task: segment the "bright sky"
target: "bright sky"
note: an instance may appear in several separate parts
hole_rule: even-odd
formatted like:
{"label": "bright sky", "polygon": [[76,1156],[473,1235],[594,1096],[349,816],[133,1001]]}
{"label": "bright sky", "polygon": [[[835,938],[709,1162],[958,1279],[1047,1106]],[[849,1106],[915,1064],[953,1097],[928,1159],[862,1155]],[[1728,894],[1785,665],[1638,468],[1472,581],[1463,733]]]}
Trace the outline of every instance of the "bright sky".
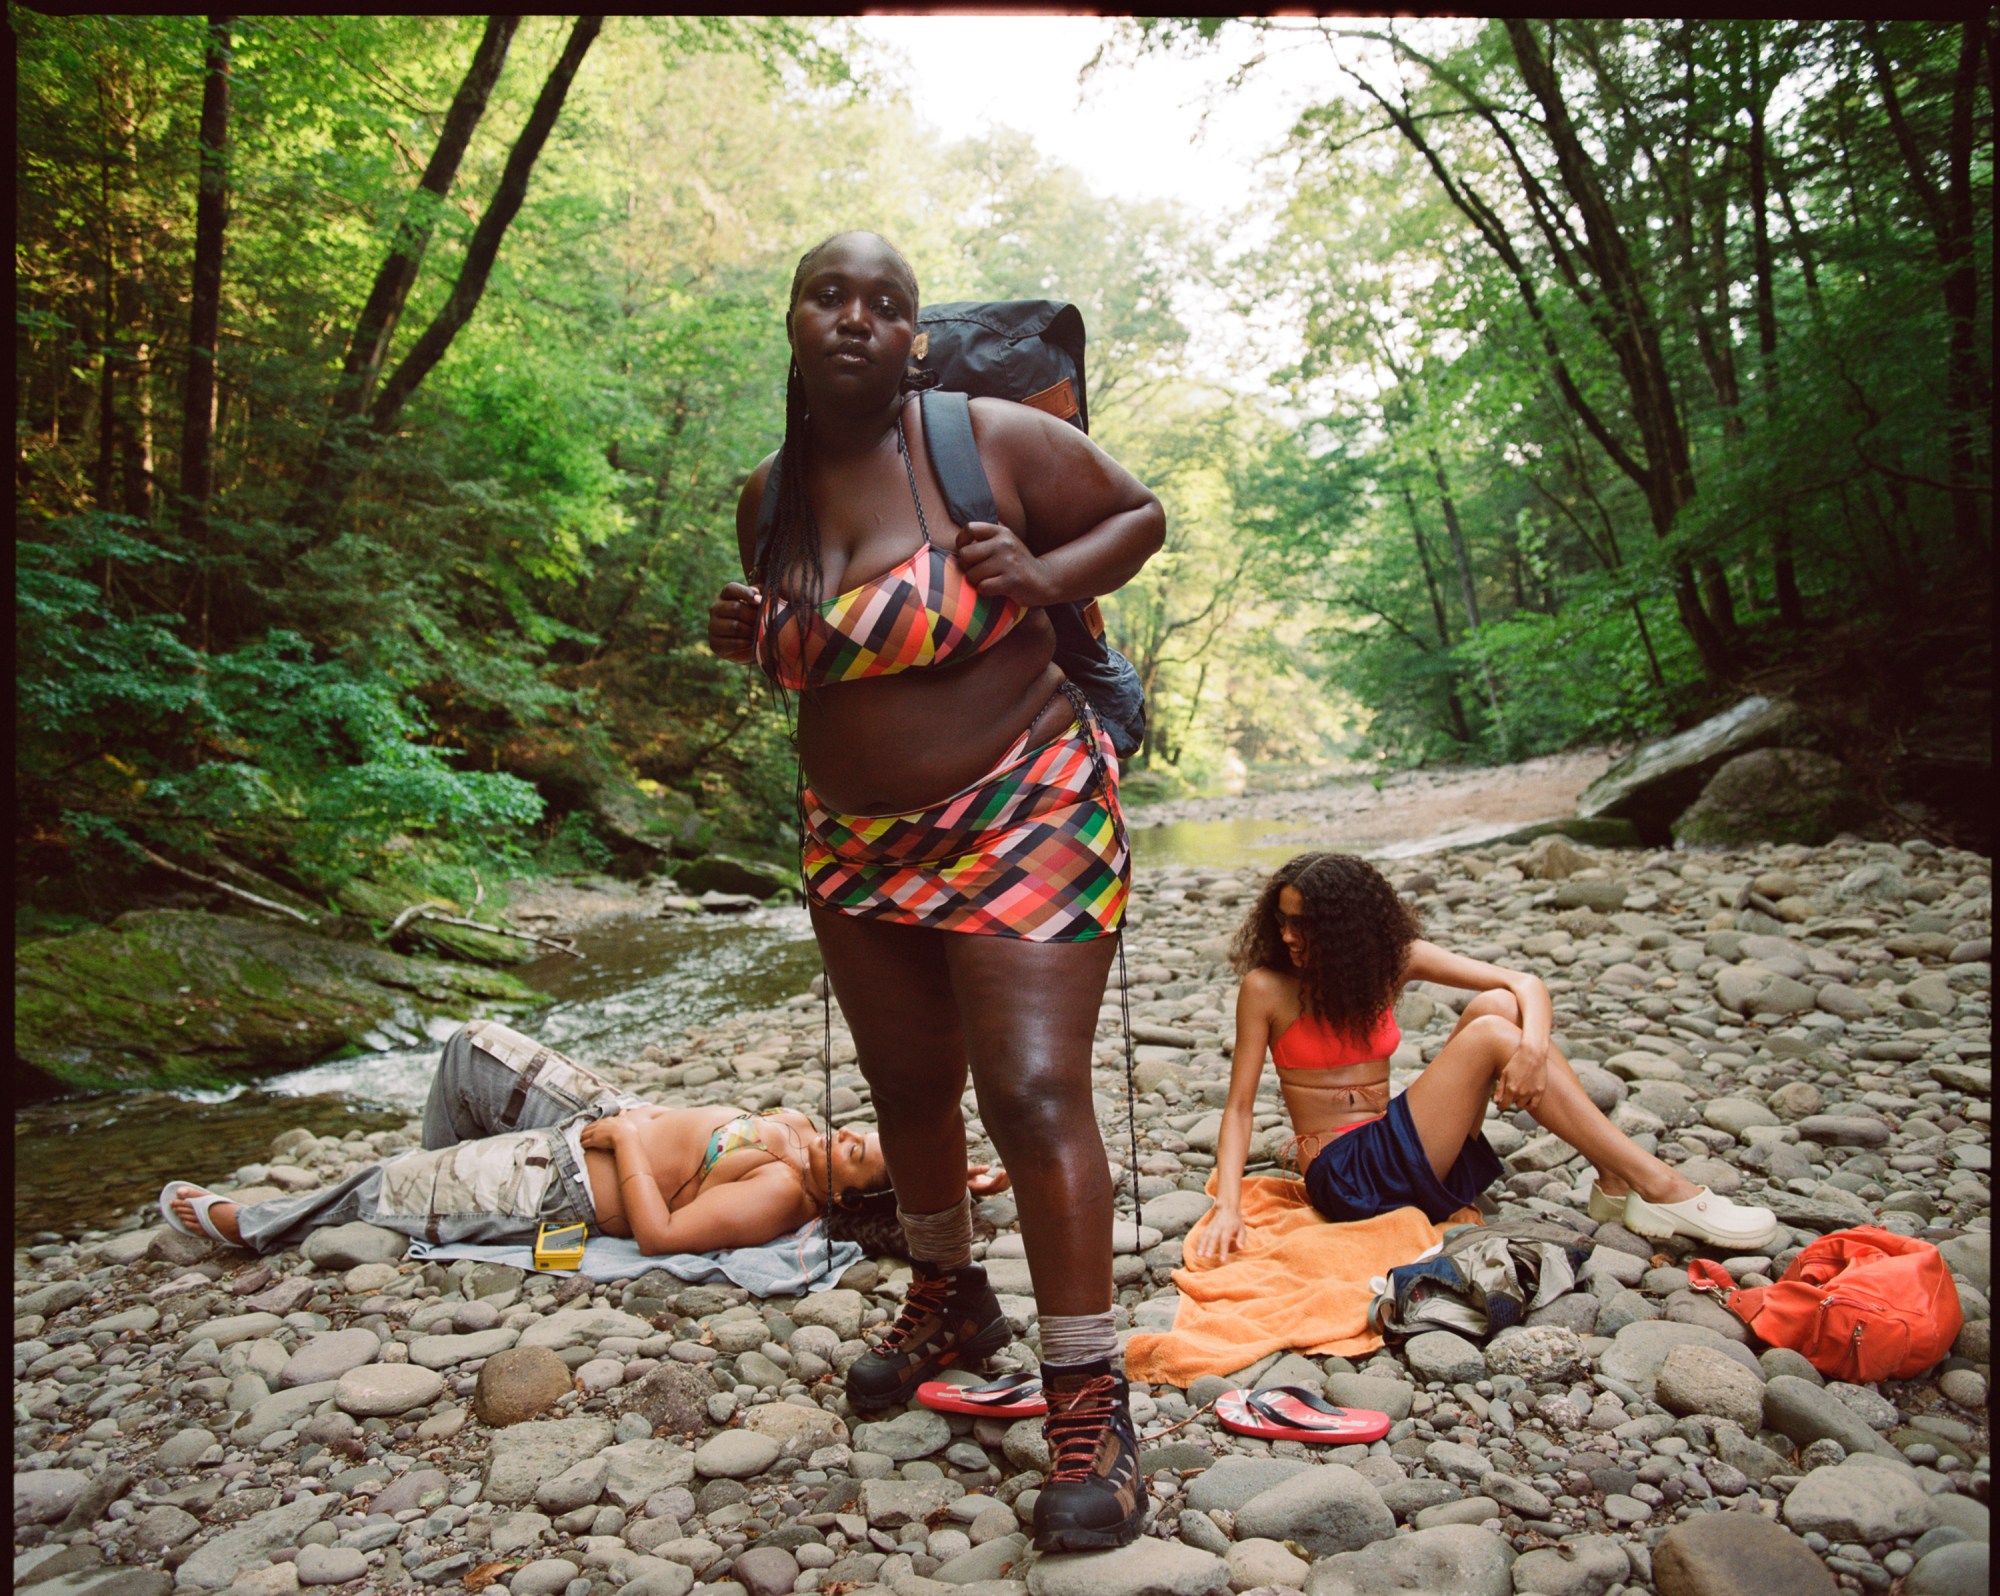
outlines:
{"label": "bright sky", "polygon": [[870,15],[857,23],[863,33],[907,57],[911,69],[904,79],[916,112],[948,137],[963,138],[1005,125],[1031,133],[1048,154],[1078,169],[1098,194],[1129,199],[1173,198],[1219,221],[1244,204],[1268,167],[1263,157],[1282,140],[1299,109],[1337,91],[1325,44],[1271,39],[1271,59],[1257,69],[1245,92],[1218,93],[1230,71],[1257,47],[1251,29],[1230,27],[1220,45],[1189,58],[1156,54],[1125,64],[1104,64],[1080,90],[1077,76],[1086,62],[1120,30],[1119,21],[1091,16],[948,14],[940,15]]}
{"label": "bright sky", "polygon": [[[1264,32],[1232,22],[1213,45],[1188,54],[1157,52],[1139,56],[1133,43],[1116,44],[1086,84],[1078,84],[1083,65],[1126,30],[1118,18],[1041,14],[873,14],[856,22],[862,34],[885,49],[881,75],[903,83],[916,114],[951,140],[1009,127],[1030,133],[1047,155],[1077,169],[1092,190],[1109,198],[1178,200],[1196,224],[1209,223],[1224,257],[1266,238],[1288,162],[1276,153],[1301,110],[1352,91],[1335,67],[1328,43],[1314,31]],[[1178,308],[1191,329],[1187,369],[1238,391],[1262,387],[1262,372],[1276,362],[1221,291],[1192,289]],[[1230,74],[1260,51],[1264,57],[1239,89],[1228,88]],[[1373,47],[1347,45],[1350,60]]]}

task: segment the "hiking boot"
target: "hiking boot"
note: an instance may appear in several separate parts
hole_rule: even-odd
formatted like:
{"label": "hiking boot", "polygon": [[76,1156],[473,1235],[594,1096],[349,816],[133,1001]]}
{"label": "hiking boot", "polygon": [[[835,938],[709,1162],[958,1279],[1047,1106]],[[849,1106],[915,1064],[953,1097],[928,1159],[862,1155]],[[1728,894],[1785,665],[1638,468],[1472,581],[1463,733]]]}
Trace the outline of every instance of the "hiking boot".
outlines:
{"label": "hiking boot", "polygon": [[975,1264],[948,1270],[919,1260],[901,1312],[877,1343],[850,1366],[846,1376],[846,1395],[856,1411],[874,1411],[907,1402],[918,1386],[947,1369],[979,1363],[1003,1347],[1012,1339],[1012,1329],[1000,1308],[983,1267]]}
{"label": "hiking boot", "polygon": [[1043,1364],[1042,1375],[1049,1411],[1042,1428],[1051,1453],[1050,1475],[1040,1493],[1034,1514],[1035,1548],[1046,1553],[1120,1548],[1135,1539],[1145,1524],[1147,1501],[1130,1410],[1128,1381],[1114,1374],[1110,1359],[1062,1368]]}

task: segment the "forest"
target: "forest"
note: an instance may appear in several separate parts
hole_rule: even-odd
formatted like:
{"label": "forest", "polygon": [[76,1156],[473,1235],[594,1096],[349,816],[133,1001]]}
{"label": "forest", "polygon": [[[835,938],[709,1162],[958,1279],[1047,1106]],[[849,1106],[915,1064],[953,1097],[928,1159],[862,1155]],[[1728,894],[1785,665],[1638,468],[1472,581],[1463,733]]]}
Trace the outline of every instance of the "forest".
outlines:
{"label": "forest", "polygon": [[[1140,798],[1335,756],[1480,764],[1669,730],[1764,683],[1812,680],[1850,706],[1855,758],[1922,742],[1941,784],[1985,779],[1991,749],[1947,707],[1990,686],[1993,20],[1267,21],[1253,38],[1322,35],[1326,91],[1268,163],[1267,226],[1220,238],[1173,205],[1107,199],[1022,133],[951,142],[924,130],[839,22],[797,18],[50,15],[16,6],[17,932],[42,935],[112,918],[138,882],[222,878],[319,902],[394,871],[465,900],[507,874],[620,866],[638,835],[688,856],[717,840],[780,863],[794,834],[792,752],[769,688],[705,647],[706,605],[739,568],[731,515],[743,479],[782,434],[785,290],[800,252],[839,227],[879,229],[912,260],[927,300],[1059,298],[1085,314],[1093,436],[1161,495],[1167,546],[1104,610],[1148,689],[1152,729],[1129,774]],[[1255,94],[1256,61],[1211,20],[1129,21],[1112,53],[1207,52]],[[1241,319],[1242,381],[1195,369],[1189,340],[1217,304]]]}

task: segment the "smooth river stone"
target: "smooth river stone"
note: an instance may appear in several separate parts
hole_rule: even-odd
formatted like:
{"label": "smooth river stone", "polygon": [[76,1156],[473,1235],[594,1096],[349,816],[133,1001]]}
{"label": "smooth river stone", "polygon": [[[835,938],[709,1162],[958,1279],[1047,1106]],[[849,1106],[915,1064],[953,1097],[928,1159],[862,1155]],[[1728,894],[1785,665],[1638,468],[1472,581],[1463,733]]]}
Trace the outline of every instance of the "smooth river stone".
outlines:
{"label": "smooth river stone", "polygon": [[280,1389],[338,1379],[352,1370],[375,1361],[380,1355],[382,1343],[372,1330],[363,1327],[316,1334],[301,1344],[279,1371],[277,1384]]}
{"label": "smooth river stone", "polygon": [[427,1369],[440,1370],[477,1359],[484,1359],[513,1347],[519,1338],[519,1331],[511,1328],[496,1328],[488,1330],[461,1334],[419,1336],[409,1344],[409,1362]]}
{"label": "smooth river stone", "polygon": [[432,1403],[445,1391],[444,1378],[435,1371],[410,1364],[380,1364],[354,1369],[339,1379],[334,1395],[337,1407],[359,1418],[395,1416]]}

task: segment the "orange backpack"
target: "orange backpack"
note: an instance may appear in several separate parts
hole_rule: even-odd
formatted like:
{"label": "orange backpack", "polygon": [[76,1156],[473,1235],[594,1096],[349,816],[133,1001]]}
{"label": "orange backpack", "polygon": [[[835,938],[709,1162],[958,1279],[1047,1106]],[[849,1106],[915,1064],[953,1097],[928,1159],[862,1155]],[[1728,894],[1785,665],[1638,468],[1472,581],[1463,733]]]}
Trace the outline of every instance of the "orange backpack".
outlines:
{"label": "orange backpack", "polygon": [[1824,1374],[1855,1383],[1914,1377],[1944,1358],[1965,1322],[1951,1273],[1934,1245],[1870,1226],[1830,1233],[1807,1245],[1780,1280],[1769,1286],[1736,1290],[1728,1273],[1712,1260],[1696,1259],[1689,1262],[1689,1288],[1715,1296],[1768,1344],[1796,1349]]}

